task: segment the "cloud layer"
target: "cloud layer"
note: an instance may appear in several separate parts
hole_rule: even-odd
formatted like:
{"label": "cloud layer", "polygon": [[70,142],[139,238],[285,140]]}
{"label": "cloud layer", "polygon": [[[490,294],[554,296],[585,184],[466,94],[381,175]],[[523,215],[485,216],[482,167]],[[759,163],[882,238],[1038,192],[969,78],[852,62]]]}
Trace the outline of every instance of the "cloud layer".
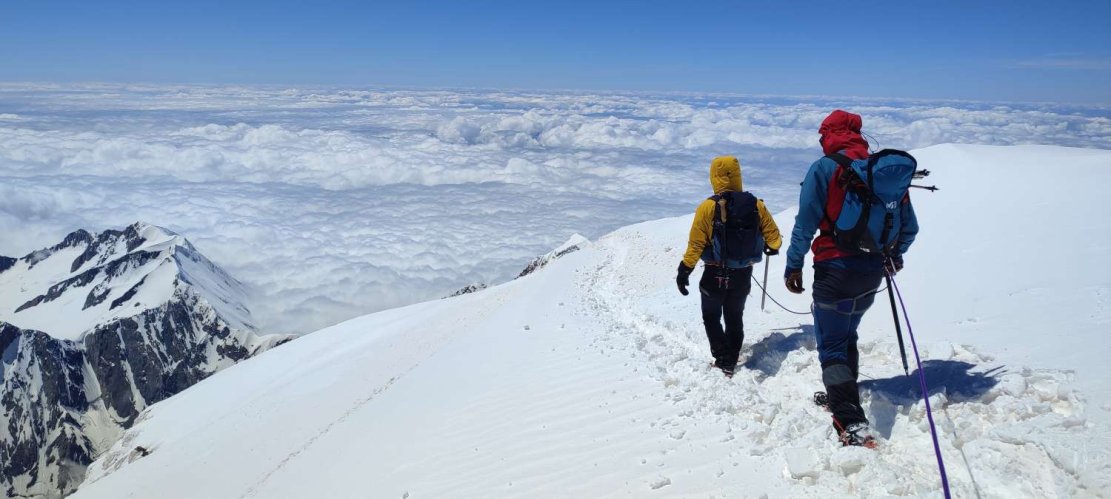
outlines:
{"label": "cloud layer", "polygon": [[675,95],[313,89],[242,87],[54,86],[0,85],[0,231],[0,254],[17,256],[55,242],[76,227],[97,230],[143,220],[182,232],[209,257],[256,290],[255,321],[272,332],[309,331],[356,315],[445,295],[469,283],[508,280],[534,255],[545,253],[576,231],[591,238],[636,221],[688,213],[708,192],[706,169],[712,156],[731,153],[740,156],[747,185],[778,211],[794,203],[799,178],[817,154],[816,126],[833,107],[845,107],[863,115],[866,130],[881,147],[916,148],[940,143],[1045,144],[1111,149],[1111,112],[1105,109],[1058,108],[1046,105],[1015,105]]}

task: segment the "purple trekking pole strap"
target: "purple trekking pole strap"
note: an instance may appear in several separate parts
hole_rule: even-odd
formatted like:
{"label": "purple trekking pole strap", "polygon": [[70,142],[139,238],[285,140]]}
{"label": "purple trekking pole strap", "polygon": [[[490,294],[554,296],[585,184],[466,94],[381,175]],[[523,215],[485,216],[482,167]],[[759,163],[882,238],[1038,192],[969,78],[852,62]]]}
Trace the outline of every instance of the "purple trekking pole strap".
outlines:
{"label": "purple trekking pole strap", "polygon": [[903,317],[906,322],[908,332],[917,365],[922,395],[924,400],[934,448],[938,464],[945,498],[950,499],[951,495],[947,476],[940,448],[936,429],[928,396],[929,396],[927,385],[911,324],[910,324],[905,305],[898,287],[891,272],[885,269],[890,284],[894,289],[903,313]]}

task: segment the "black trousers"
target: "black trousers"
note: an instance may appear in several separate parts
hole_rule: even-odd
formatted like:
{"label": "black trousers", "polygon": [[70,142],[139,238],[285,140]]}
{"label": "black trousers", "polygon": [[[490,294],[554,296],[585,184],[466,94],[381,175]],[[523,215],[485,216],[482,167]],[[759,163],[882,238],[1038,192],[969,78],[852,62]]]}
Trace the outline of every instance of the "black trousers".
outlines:
{"label": "black trousers", "polygon": [[867,422],[860,400],[858,383],[859,367],[858,337],[857,328],[864,314],[873,304],[875,297],[874,293],[882,279],[882,270],[862,272],[830,267],[816,263],[813,289],[815,328],[824,385],[826,389],[831,413],[839,430],[856,423]]}
{"label": "black trousers", "polygon": [[[717,366],[731,369],[735,368],[744,338],[743,316],[744,308],[751,286],[752,267],[737,269],[725,269],[721,267],[706,266],[699,284],[703,320],[711,351]],[[724,329],[721,323],[724,315]]]}

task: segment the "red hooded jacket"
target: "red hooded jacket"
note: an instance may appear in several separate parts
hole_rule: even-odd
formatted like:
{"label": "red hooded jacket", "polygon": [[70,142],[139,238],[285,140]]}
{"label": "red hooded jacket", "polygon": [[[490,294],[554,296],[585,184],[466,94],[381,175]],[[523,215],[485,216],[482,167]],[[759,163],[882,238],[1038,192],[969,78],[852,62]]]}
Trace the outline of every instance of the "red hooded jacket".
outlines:
{"label": "red hooded jacket", "polygon": [[[859,115],[840,110],[836,110],[823,120],[819,129],[821,135],[820,142],[826,155],[839,152],[854,160],[866,159],[869,155],[869,144],[861,134],[862,119]],[[823,220],[819,226],[820,231],[811,248],[816,262],[850,255],[839,250],[834,242],[828,220]],[[843,187],[834,179],[830,179],[827,195],[826,211],[830,220],[836,220],[840,213],[846,193]]]}

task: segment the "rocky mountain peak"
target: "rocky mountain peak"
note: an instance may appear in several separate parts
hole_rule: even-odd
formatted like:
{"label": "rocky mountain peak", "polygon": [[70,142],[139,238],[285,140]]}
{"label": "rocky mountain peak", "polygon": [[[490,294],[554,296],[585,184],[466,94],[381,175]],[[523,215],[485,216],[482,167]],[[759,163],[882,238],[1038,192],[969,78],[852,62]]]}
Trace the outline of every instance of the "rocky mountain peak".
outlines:
{"label": "rocky mountain peak", "polygon": [[33,252],[10,264],[0,275],[0,320],[68,339],[76,339],[91,330],[91,326],[161,306],[180,293],[195,293],[216,308],[229,324],[241,329],[253,330],[250,313],[244,304],[246,293],[244,286],[206,258],[185,238],[171,231],[154,225],[138,222],[120,230],[107,230],[95,234],[82,230],[71,232],[60,244]]}
{"label": "rocky mountain peak", "polygon": [[0,257],[0,415],[6,431],[0,433],[0,488],[6,495],[56,497],[71,492],[82,479],[86,465],[115,441],[146,407],[182,391],[215,372],[291,339],[287,336],[257,334],[245,304],[245,287],[213,263],[182,236],[158,226],[139,222],[122,229],[92,233],[82,229],[71,232],[59,243],[17,259]]}

